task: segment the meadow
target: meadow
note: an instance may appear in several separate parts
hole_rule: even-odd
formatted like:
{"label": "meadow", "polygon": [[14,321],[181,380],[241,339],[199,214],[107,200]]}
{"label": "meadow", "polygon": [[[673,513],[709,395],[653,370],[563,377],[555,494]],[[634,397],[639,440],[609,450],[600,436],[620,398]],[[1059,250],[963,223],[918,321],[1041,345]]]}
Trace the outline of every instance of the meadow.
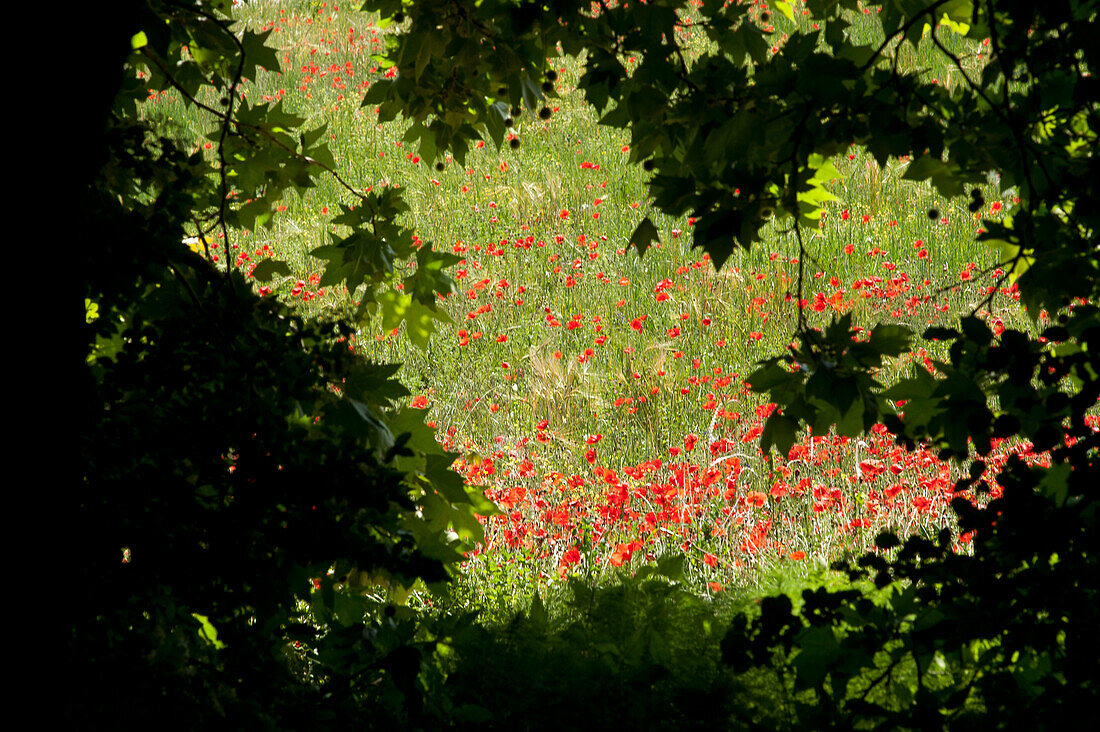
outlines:
{"label": "meadow", "polygon": [[[838,559],[868,551],[882,529],[932,536],[952,526],[953,485],[965,470],[927,450],[905,451],[881,425],[862,439],[807,434],[785,455],[765,456],[758,447],[763,421],[773,408],[744,381],[760,359],[780,354],[794,337],[799,310],[818,328],[846,314],[859,329],[897,322],[921,331],[975,311],[993,327],[1031,329],[1047,315],[1024,313],[1014,286],[1000,287],[997,252],[974,241],[984,219],[999,219],[1013,209],[1015,194],[990,179],[976,208],[967,197],[943,200],[927,185],[903,180],[907,160],[881,167],[857,145],[833,161],[832,195],[816,231],[806,232],[809,261],[801,262],[789,222],[776,221],[762,245],[736,253],[720,270],[691,247],[693,220],[664,217],[648,208],[643,167],[629,164],[630,137],[597,124],[597,116],[573,87],[581,61],[554,58],[557,80],[549,120],[520,115],[500,151],[490,142],[471,152],[464,164],[424,165],[401,120],[380,124],[375,109],[359,105],[370,84],[390,72],[376,59],[388,28],[337,3],[254,2],[240,8],[242,22],[269,35],[283,69],[247,80],[243,97],[278,102],[313,128],[325,124],[340,177],[360,191],[400,188],[411,208],[404,220],[422,243],[460,258],[449,273],[457,288],[439,304],[446,316],[425,348],[412,345],[404,331],[367,322],[349,347],[368,360],[404,363],[400,376],[439,441],[462,456],[452,468],[496,503],[501,512],[485,518],[485,542],[468,548],[457,592],[469,603],[505,608],[525,605],[537,587],[549,592],[573,576],[595,584],[625,573],[674,575],[698,595],[757,591],[777,577],[809,577]],[[306,315],[354,312],[356,294],[319,286],[320,262],[308,254],[341,231],[329,221],[352,198],[337,181],[325,178],[304,196],[285,199],[266,229],[233,232],[229,251],[215,243],[211,256],[230,256],[245,270],[274,255],[291,263],[295,273],[255,287],[262,294],[294,303]],[[170,91],[151,95],[141,113],[193,136],[196,146],[211,149],[206,120]],[[886,383],[913,368],[934,371],[941,345],[919,340],[914,352],[881,370]],[[626,244],[643,214],[655,221],[661,241],[642,256]],[[908,60],[947,87],[960,81],[933,53]],[[1019,441],[999,443],[988,463],[997,468],[1013,453],[1040,463],[1044,458]],[[980,66],[982,47],[954,36],[955,50]],[[784,18],[776,17],[776,49],[782,44]],[[956,537],[955,551],[967,552],[966,534]],[[800,264],[806,275],[800,298],[797,277]]]}

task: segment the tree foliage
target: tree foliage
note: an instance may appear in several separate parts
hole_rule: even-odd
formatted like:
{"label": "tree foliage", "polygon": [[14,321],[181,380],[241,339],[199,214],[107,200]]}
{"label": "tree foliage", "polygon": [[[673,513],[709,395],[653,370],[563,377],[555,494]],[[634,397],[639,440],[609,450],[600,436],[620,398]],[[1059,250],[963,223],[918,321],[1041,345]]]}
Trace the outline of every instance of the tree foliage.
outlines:
{"label": "tree foliage", "polygon": [[[366,0],[364,8],[397,25],[379,59],[396,73],[372,85],[363,99],[385,119],[405,118],[423,160],[462,159],[474,141],[488,138],[499,147],[516,116],[542,114],[554,92],[552,56],[583,56],[579,87],[606,125],[630,130],[631,161],[647,169],[652,207],[671,216],[695,216],[694,241],[720,267],[736,247],[750,248],[773,219],[792,228],[799,243],[798,299],[802,294],[802,266],[814,256],[801,231],[818,220],[834,155],[855,143],[879,161],[908,158],[906,178],[955,197],[995,173],[1020,203],[979,237],[1003,252],[1001,287],[1015,282],[1030,313],[1048,310],[1058,322],[1038,335],[1010,329],[996,336],[976,315],[923,336],[951,342],[948,359],[893,385],[877,382],[876,369],[909,348],[913,334],[901,326],[879,326],[863,338],[846,318],[819,332],[799,321],[796,346],[762,363],[749,381],[780,405],[763,431],[764,449],[789,447],[802,427],[854,436],[883,420],[904,444],[928,443],[971,467],[952,504],[975,539],[973,557],[953,554],[950,539],[880,537],[880,548],[845,569],[895,591],[883,602],[855,590],[807,592],[799,609],[780,596],[732,627],[723,643],[724,661],[739,670],[774,666],[792,689],[785,712],[792,728],[855,724],[928,728],[966,718],[991,726],[1057,719],[1096,703],[1096,434],[1085,422],[1100,389],[1097,240],[1097,1],[901,0],[863,6],[852,0],[807,0],[805,8],[778,0],[766,10],[720,0],[611,3],[568,0]],[[402,391],[390,367],[363,363],[347,352],[348,321],[305,322],[279,304],[255,297],[228,257],[215,266],[180,242],[230,242],[234,228],[264,226],[281,199],[332,175],[356,200],[331,222],[348,232],[312,253],[327,263],[321,282],[361,293],[360,318],[378,311],[389,328],[404,322],[415,343],[431,338],[451,259],[401,225],[401,195],[358,192],[340,177],[323,132],[274,103],[253,104],[239,95],[241,80],[280,64],[262,35],[233,26],[230,3],[150,2],[131,18],[130,55],[107,129],[106,164],[84,194],[82,215],[113,233],[110,248],[86,259],[84,350],[91,416],[79,443],[84,475],[79,509],[88,548],[77,585],[83,614],[73,627],[69,661],[93,676],[126,679],[104,702],[91,691],[73,700],[72,709],[142,698],[126,707],[135,720],[166,710],[202,709],[213,719],[298,727],[319,708],[335,716],[369,700],[414,723],[422,711],[417,677],[435,647],[408,617],[389,618],[365,635],[363,619],[378,609],[348,587],[437,579],[458,554],[442,528],[476,538],[475,512],[491,509],[446,472],[451,458],[409,412],[393,408]],[[133,111],[148,90],[171,87],[207,115],[214,159],[187,149]],[[1048,468],[1010,460],[996,477],[1004,493],[979,510],[974,498],[993,481],[982,460],[994,438],[1024,438],[1051,456]],[[963,80],[950,89],[898,60],[927,43]],[[870,8],[882,30],[869,44],[854,42],[850,14]],[[951,33],[986,43],[986,57],[976,65],[952,51]],[[677,34],[687,25],[707,33],[708,50],[691,56]],[[643,255],[656,229],[643,217],[631,241]],[[416,257],[416,273],[401,279],[393,263]],[[293,682],[293,668],[313,679],[314,686]]]}
{"label": "tree foliage", "polygon": [[[83,192],[79,212],[89,230],[111,234],[82,260],[84,315],[82,325],[86,417],[80,439],[81,486],[70,528],[82,555],[74,585],[81,614],[72,626],[66,663],[81,683],[65,703],[70,715],[126,727],[153,723],[167,713],[234,726],[307,727],[318,714],[348,718],[366,686],[375,694],[408,692],[419,667],[409,636],[363,648],[363,620],[416,583],[442,581],[462,541],[481,538],[474,513],[491,514],[495,508],[448,470],[455,457],[439,446],[415,409],[396,407],[407,392],[394,377],[398,367],[366,362],[348,348],[355,329],[347,320],[305,320],[273,298],[260,299],[230,256],[235,227],[261,225],[285,192],[310,186],[313,174],[333,175],[320,130],[297,130],[303,121],[274,109],[248,106],[236,92],[243,75],[278,62],[256,33],[235,34],[228,19],[201,5],[152,3],[129,42],[133,51],[103,139],[105,163]],[[411,232],[394,221],[405,204],[387,193],[368,196],[333,221],[352,230],[334,249],[325,277],[355,287],[391,282],[395,258],[416,257],[421,269],[404,279],[406,300],[381,297],[374,304],[414,317],[417,307],[433,316],[437,288],[450,286],[440,272],[453,259],[413,245]],[[208,113],[217,159],[184,147],[171,130],[134,115],[138,67],[153,87],[172,86]]]}

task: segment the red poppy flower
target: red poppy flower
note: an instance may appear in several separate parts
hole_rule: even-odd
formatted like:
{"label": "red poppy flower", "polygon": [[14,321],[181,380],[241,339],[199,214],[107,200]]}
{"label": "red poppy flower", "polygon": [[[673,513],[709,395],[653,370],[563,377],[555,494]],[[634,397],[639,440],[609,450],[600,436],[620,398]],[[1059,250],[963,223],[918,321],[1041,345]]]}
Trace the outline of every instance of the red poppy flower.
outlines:
{"label": "red poppy flower", "polygon": [[629,563],[633,550],[632,545],[628,544],[618,543],[608,562],[614,566],[619,567],[625,563]]}

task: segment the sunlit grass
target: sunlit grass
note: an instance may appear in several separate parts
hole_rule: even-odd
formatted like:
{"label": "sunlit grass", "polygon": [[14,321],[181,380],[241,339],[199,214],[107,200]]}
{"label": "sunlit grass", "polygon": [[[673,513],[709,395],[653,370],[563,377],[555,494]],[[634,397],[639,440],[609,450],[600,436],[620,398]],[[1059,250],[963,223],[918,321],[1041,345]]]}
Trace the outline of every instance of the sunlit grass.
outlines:
{"label": "sunlit grass", "polygon": [[[575,59],[560,59],[553,118],[545,123],[526,114],[516,122],[519,150],[475,149],[462,166],[449,159],[441,171],[426,165],[403,139],[402,121],[379,125],[373,108],[358,108],[363,92],[381,73],[369,56],[379,51],[382,34],[367,16],[316,3],[252,3],[240,10],[251,27],[270,30],[284,71],[249,80],[244,91],[251,103],[281,100],[286,108],[327,129],[341,175],[359,190],[400,187],[412,209],[405,221],[426,244],[464,257],[451,272],[458,291],[439,304],[452,321],[423,352],[376,324],[363,327],[354,347],[366,358],[404,362],[401,379],[428,406],[425,415],[445,445],[468,457],[455,467],[507,510],[486,523],[486,544],[470,553],[465,571],[472,595],[520,601],[535,586],[575,573],[596,581],[661,557],[684,553],[686,577],[701,593],[751,585],[780,566],[794,572],[868,549],[876,532],[885,528],[930,535],[953,522],[946,503],[958,472],[927,452],[904,453],[882,431],[858,440],[809,435],[790,454],[771,461],[759,452],[758,437],[768,406],[743,383],[758,360],[781,353],[794,336],[798,313],[797,244],[789,222],[776,222],[761,245],[733,255],[720,272],[691,244],[692,220],[672,219],[649,209],[642,167],[628,165],[628,135],[596,125],[596,116],[571,87],[580,70]],[[854,146],[834,162],[841,176],[830,184],[836,196],[816,230],[803,231],[809,254],[802,294],[807,321],[817,327],[846,312],[865,330],[881,322],[906,323],[918,332],[974,310],[1009,327],[1031,327],[1010,291],[994,296],[991,314],[979,305],[997,280],[994,253],[974,241],[982,217],[1002,217],[1014,204],[1013,194],[989,183],[980,215],[901,178],[907,163],[895,161],[883,168]],[[271,283],[269,295],[295,302],[304,314],[352,312],[355,295],[317,287],[320,263],[307,254],[334,233],[328,219],[353,196],[323,175],[304,196],[287,198],[268,229],[234,232],[231,245],[243,268],[270,254],[289,261],[294,275]],[[199,146],[211,122],[169,92],[146,104],[146,112],[190,130]],[[662,240],[641,258],[626,243],[643,214],[653,218]],[[885,381],[942,353],[936,343],[919,343],[915,353],[884,369]],[[924,52],[902,59],[951,86],[961,79]]]}

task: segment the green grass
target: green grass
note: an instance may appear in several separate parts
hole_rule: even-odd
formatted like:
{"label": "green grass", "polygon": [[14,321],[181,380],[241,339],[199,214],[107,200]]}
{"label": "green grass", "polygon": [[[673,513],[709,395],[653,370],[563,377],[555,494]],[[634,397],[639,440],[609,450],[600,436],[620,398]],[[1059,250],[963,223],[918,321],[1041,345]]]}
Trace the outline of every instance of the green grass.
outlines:
{"label": "green grass", "polygon": [[[404,221],[430,246],[465,257],[451,273],[459,290],[441,304],[451,320],[424,351],[375,324],[362,329],[355,347],[367,359],[404,362],[401,378],[413,394],[428,399],[426,415],[446,445],[473,458],[458,467],[510,511],[487,522],[487,547],[470,555],[465,574],[470,600],[520,607],[535,587],[559,583],[557,568],[568,547],[580,546],[584,558],[568,571],[596,583],[615,576],[607,561],[618,545],[641,540],[638,552],[654,559],[684,552],[686,579],[701,593],[756,586],[775,570],[804,575],[838,557],[865,550],[882,527],[930,534],[953,523],[943,495],[959,472],[927,454],[901,455],[883,434],[852,441],[818,436],[786,460],[767,461],[752,436],[764,400],[748,392],[742,380],[759,359],[781,353],[795,332],[797,242],[787,223],[777,222],[754,250],[735,254],[719,272],[691,246],[691,222],[652,212],[646,199],[645,172],[627,163],[628,135],[601,127],[572,86],[580,72],[576,60],[561,59],[554,114],[547,124],[526,114],[517,121],[518,150],[474,149],[463,167],[450,160],[441,172],[417,161],[400,121],[379,125],[373,109],[358,107],[365,86],[381,76],[374,60],[380,34],[369,17],[322,4],[259,2],[240,8],[245,22],[255,29],[269,29],[284,70],[247,81],[245,93],[252,102],[281,99],[287,109],[327,128],[341,175],[358,189],[400,187],[412,209]],[[882,322],[904,323],[919,331],[976,309],[994,280],[995,253],[974,241],[980,222],[966,210],[967,200],[942,200],[926,185],[902,181],[903,161],[881,167],[855,146],[836,161],[835,195],[818,230],[807,232],[806,300],[824,302],[823,311],[806,310],[811,325],[848,311],[863,329]],[[234,246],[255,260],[269,252],[289,262],[295,275],[273,282],[271,295],[295,302],[306,315],[351,311],[355,296],[311,284],[321,265],[307,254],[335,233],[327,219],[353,198],[324,175],[304,197],[290,197],[267,230],[233,233]],[[676,483],[670,464],[720,471],[717,484],[679,494],[692,515],[691,523],[643,520],[656,506],[655,486]],[[190,131],[199,146],[211,123],[170,93],[146,104],[145,113]],[[923,48],[904,60],[951,87],[962,77]],[[643,214],[653,218],[662,240],[641,258],[626,243]],[[990,316],[1010,327],[1031,327],[1012,297],[997,295]],[[1012,192],[984,186],[984,215],[995,219],[1013,208]],[[917,354],[883,370],[886,381],[942,352],[936,343],[920,343]],[[633,495],[617,517],[608,513],[609,469]],[[761,521],[771,521],[764,548],[744,544]],[[974,65],[980,48],[954,36],[949,42]],[[858,16],[853,34],[878,43]],[[557,526],[547,510],[567,511],[570,525]],[[868,477],[866,460],[877,461],[884,474]],[[778,483],[790,487],[788,497],[772,497]],[[726,438],[730,442],[711,454],[707,444]],[[693,434],[700,444],[688,452],[683,441]],[[765,495],[764,506],[752,505],[754,491]],[[634,557],[624,565],[636,569],[645,561]]]}

